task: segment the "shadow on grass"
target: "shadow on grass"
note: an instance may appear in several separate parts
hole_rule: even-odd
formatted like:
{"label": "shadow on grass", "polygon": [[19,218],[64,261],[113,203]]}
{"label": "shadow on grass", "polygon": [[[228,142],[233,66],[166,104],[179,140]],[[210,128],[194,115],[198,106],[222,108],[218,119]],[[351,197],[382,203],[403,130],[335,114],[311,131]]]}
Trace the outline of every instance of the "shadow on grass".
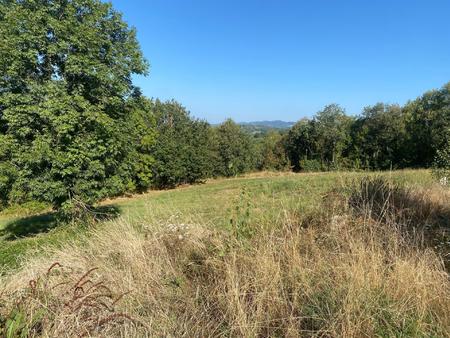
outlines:
{"label": "shadow on grass", "polygon": [[[31,237],[41,233],[45,233],[61,225],[65,224],[56,212],[49,212],[43,214],[16,219],[8,223],[4,228],[0,230],[0,240],[12,241],[21,238]],[[96,207],[92,212],[95,220],[100,221],[114,219],[120,215],[120,209],[114,205],[104,206]]]}
{"label": "shadow on grass", "polygon": [[394,184],[381,177],[372,177],[361,181],[351,187],[351,193],[348,201],[351,208],[365,217],[369,216],[377,222],[393,225],[408,235],[417,236],[419,233],[420,244],[433,249],[441,254],[447,271],[450,271],[450,203],[445,190],[440,187],[422,191],[406,187],[400,184]]}

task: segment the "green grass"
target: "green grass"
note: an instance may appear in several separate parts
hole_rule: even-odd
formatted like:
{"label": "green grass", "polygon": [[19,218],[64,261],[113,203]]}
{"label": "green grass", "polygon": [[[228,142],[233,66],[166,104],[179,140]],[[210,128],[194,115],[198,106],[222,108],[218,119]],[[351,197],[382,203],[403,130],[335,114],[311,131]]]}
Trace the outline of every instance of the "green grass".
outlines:
{"label": "green grass", "polygon": [[[234,218],[241,217],[240,213],[245,212],[245,216],[254,224],[274,224],[284,210],[292,211],[298,213],[305,213],[319,206],[322,198],[330,190],[341,187],[349,180],[359,177],[363,177],[364,173],[335,172],[333,173],[299,174],[253,174],[236,178],[211,180],[204,184],[194,185],[166,191],[151,191],[146,194],[104,202],[101,204],[116,207],[121,217],[142,226],[163,222],[179,222],[209,224],[212,226],[227,227]],[[47,205],[34,204],[29,208],[12,208],[0,213],[0,271],[17,268],[27,255],[38,253],[43,246],[58,246],[70,239],[76,239],[87,228],[82,225],[62,225],[57,222],[54,214],[48,211]],[[382,173],[406,184],[426,185],[431,184],[432,180],[429,170],[407,170]],[[245,205],[245,211],[236,208],[241,205]]]}
{"label": "green grass", "polygon": [[[157,336],[190,334],[196,336],[296,336],[308,331],[312,335],[402,337],[448,336],[450,319],[448,315],[448,282],[439,250],[430,242],[415,237],[416,229],[425,229],[430,236],[448,219],[448,196],[446,190],[434,183],[428,170],[411,170],[382,173],[360,173],[340,172],[315,174],[259,173],[236,178],[211,180],[204,184],[104,201],[95,209],[99,212],[109,211],[111,219],[89,224],[63,224],[57,221],[54,214],[39,209],[35,215],[2,215],[0,259],[9,276],[0,276],[0,315],[4,320],[19,312],[30,326],[38,322],[43,335],[54,336],[56,327],[62,327],[73,335],[91,327],[91,318],[110,316],[117,295],[127,295],[117,306],[117,313],[124,313],[149,327],[110,324],[111,328],[102,326],[108,336],[145,336],[148,331]],[[67,313],[67,304],[74,298],[81,280],[95,270],[82,284],[95,283],[94,278],[111,290],[111,308],[91,306],[96,295],[79,301],[89,300],[82,312]],[[30,285],[33,291],[26,302],[20,301]],[[29,281],[43,281],[37,292]],[[51,275],[48,270],[56,261],[59,265]],[[36,319],[42,308],[49,311]],[[404,184],[414,189],[407,189],[391,181]],[[346,204],[343,192],[350,198]]]}

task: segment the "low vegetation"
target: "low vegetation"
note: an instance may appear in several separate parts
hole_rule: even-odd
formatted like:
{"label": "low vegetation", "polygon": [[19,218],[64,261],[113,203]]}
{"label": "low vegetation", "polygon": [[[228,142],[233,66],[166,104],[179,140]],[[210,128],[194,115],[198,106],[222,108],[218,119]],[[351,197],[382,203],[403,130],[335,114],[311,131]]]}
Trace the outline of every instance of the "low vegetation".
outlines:
{"label": "low vegetation", "polygon": [[[168,195],[182,197],[186,203],[196,194],[188,188],[153,196],[146,202],[161,198],[168,210],[155,210],[147,217],[143,212],[127,214],[89,230],[77,240],[68,240],[60,247],[48,246],[40,256],[26,259],[21,268],[2,277],[1,327],[12,336],[25,333],[40,336],[87,336],[92,335],[121,336],[278,336],[303,337],[324,336],[333,337],[390,336],[441,337],[450,335],[450,286],[445,268],[445,231],[448,227],[450,194],[440,185],[411,185],[411,173],[397,173],[391,178],[373,175],[367,178],[349,175],[341,180],[335,175],[274,176],[220,181],[196,187],[214,196],[215,188],[234,187],[233,194],[222,198],[233,201],[216,221],[207,222],[209,214],[195,216],[196,211],[209,209],[194,200],[181,215],[170,215]],[[264,208],[264,198],[276,193],[285,207]],[[316,194],[310,199],[300,192],[312,184]],[[308,204],[289,203],[282,197],[292,195]],[[143,202],[142,197],[122,202],[130,207]],[[271,182],[272,191],[264,193],[264,182]],[[443,245],[437,251],[437,241]],[[302,186],[302,180],[311,183]]]}

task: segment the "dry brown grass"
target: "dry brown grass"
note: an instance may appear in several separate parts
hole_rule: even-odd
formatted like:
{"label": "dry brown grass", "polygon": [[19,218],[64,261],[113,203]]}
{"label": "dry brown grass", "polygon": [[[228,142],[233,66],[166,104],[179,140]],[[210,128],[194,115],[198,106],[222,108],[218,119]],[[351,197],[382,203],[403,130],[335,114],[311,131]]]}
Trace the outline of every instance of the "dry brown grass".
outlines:
{"label": "dry brown grass", "polygon": [[412,245],[417,245],[433,248],[443,256],[446,266],[450,270],[450,190],[437,184],[426,187],[410,187],[394,183],[379,176],[374,176],[350,185],[350,192],[347,205],[351,208],[352,213],[367,219],[383,224],[390,224],[408,234],[408,239],[412,239]]}
{"label": "dry brown grass", "polygon": [[105,282],[95,277],[96,267],[78,275],[72,269],[62,266],[59,262],[55,262],[46,271],[29,280],[27,287],[11,291],[8,298],[2,306],[10,311],[4,314],[8,318],[6,334],[7,337],[42,336],[50,333],[54,336],[86,337],[103,333],[114,332],[114,326],[130,324],[145,327],[145,324],[139,322],[127,314],[116,311],[115,306],[128,292],[115,295]]}
{"label": "dry brown grass", "polygon": [[[56,261],[72,269],[54,276],[53,282],[69,281],[73,286],[85,272],[97,266],[91,277],[102,282],[110,289],[115,312],[129,319],[118,324],[113,321],[107,325],[98,325],[89,333],[97,336],[254,337],[354,337],[393,336],[442,337],[450,335],[450,283],[441,258],[435,251],[421,244],[397,222],[361,214],[338,204],[319,214],[300,217],[286,213],[279,224],[273,226],[241,224],[253,227],[254,231],[232,232],[220,231],[194,224],[162,224],[158,225],[130,224],[124,220],[118,220],[101,229],[93,230],[85,240],[48,253],[47,257],[30,260],[22,270],[2,281],[0,292],[6,301],[0,309],[2,315],[8,314],[31,281],[46,273],[50,261]],[[81,315],[68,316],[62,309],[40,319],[39,330],[34,334],[45,336],[71,336],[87,331],[93,321],[83,321]],[[31,323],[33,316],[42,304],[33,304],[26,308],[24,316]],[[87,317],[101,321],[105,313],[87,309]],[[46,298],[63,297],[55,288],[46,288]],[[446,207],[435,201],[435,208]],[[66,329],[63,333],[56,330],[62,326]],[[432,200],[422,194],[420,198]],[[114,300],[126,293],[119,301]]]}

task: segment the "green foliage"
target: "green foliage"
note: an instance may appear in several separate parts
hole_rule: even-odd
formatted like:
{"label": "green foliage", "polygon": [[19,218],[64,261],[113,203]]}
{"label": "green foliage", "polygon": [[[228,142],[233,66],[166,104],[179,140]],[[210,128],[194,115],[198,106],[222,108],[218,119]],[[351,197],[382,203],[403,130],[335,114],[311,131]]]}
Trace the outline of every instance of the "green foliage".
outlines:
{"label": "green foliage", "polygon": [[4,324],[0,322],[0,327],[4,326],[5,330],[4,334],[6,338],[22,338],[29,337],[31,333],[35,327],[39,326],[39,322],[45,317],[46,310],[42,308],[37,311],[28,318],[24,310],[19,308],[17,309],[13,309],[9,317]]}
{"label": "green foliage", "polygon": [[152,149],[152,153],[155,158],[155,162],[153,166],[154,178],[154,185],[158,187],[174,187],[177,185],[187,183],[194,183],[211,176],[213,171],[212,164],[213,152],[210,145],[212,136],[209,124],[203,121],[191,118],[188,111],[178,103],[174,101],[163,103],[156,99],[153,107],[157,122],[158,137]]}
{"label": "green foliage", "polygon": [[228,177],[247,172],[255,168],[257,161],[257,153],[256,148],[249,134],[245,132],[242,128],[230,119],[229,119],[215,129],[216,136],[215,145],[219,160],[215,168],[215,175],[220,176],[228,176]]}
{"label": "green foliage", "polygon": [[436,157],[437,151],[444,148],[449,137],[450,123],[450,81],[440,89],[430,91],[413,101],[405,105],[404,110],[406,117],[406,128],[408,135],[407,147],[408,151],[407,155],[410,165],[426,167],[431,165]]}
{"label": "green foliage", "polygon": [[442,149],[437,151],[437,154],[433,166],[433,176],[440,181],[442,185],[450,185],[450,142],[446,147]]}
{"label": "green foliage", "polygon": [[374,106],[365,108],[362,116],[359,117],[352,126],[352,147],[350,157],[354,159],[358,159],[364,168],[371,169],[387,169],[406,166],[406,160],[404,154],[406,153],[405,142],[407,135],[405,127],[406,120],[402,109],[397,105],[390,105],[379,103]]}
{"label": "green foliage", "polygon": [[[347,116],[339,106],[334,104],[327,106],[312,119],[302,119],[285,135],[284,142],[286,153],[295,171],[306,170],[364,169],[377,170],[382,170],[411,167],[430,167],[437,154],[437,161],[442,162],[443,150],[449,137],[450,123],[450,82],[441,89],[429,92],[402,107],[395,105],[380,103],[366,107],[361,115],[355,118]],[[438,168],[443,164],[436,164]]]}
{"label": "green foliage", "polygon": [[344,152],[350,143],[350,127],[352,122],[351,118],[345,115],[345,111],[337,104],[332,104],[327,106],[315,116],[313,123],[315,129],[316,139],[316,146],[319,153],[321,161],[327,165],[337,166],[340,159],[344,156]]}
{"label": "green foliage", "polygon": [[327,106],[321,111],[311,120],[303,119],[296,124],[287,135],[285,141],[287,153],[295,171],[303,170],[322,169],[334,169],[339,167],[339,164],[344,157],[351,142],[350,130],[352,122],[352,118],[346,116],[344,110],[335,104]]}
{"label": "green foliage", "polygon": [[292,164],[295,171],[298,171],[302,169],[301,166],[300,161],[315,157],[317,152],[316,149],[316,142],[315,144],[316,133],[313,122],[307,119],[302,119],[294,125],[285,137],[284,143],[287,155],[289,159]]}
{"label": "green foliage", "polygon": [[280,171],[289,169],[289,163],[284,146],[283,139],[282,135],[276,131],[270,131],[263,136],[261,144],[261,162],[258,169],[267,170],[278,170]]}
{"label": "green foliage", "polygon": [[143,191],[150,187],[152,183],[153,173],[153,167],[155,160],[153,153],[153,148],[157,139],[156,120],[154,116],[152,101],[140,95],[136,95],[129,99],[127,103],[130,114],[128,119],[124,124],[125,134],[127,142],[126,157],[120,169],[121,181],[125,183],[125,188],[128,192],[133,190]]}
{"label": "green foliage", "polygon": [[243,241],[247,240],[252,237],[256,229],[254,227],[251,223],[251,211],[253,207],[251,199],[248,189],[244,186],[242,188],[237,200],[235,201],[234,206],[230,220],[231,231],[235,239],[239,241]]}
{"label": "green foliage", "polygon": [[130,188],[134,173],[127,162],[129,146],[135,135],[129,133],[127,128],[132,112],[127,101],[132,93],[131,77],[133,73],[146,74],[147,65],[140,51],[134,30],[130,29],[111,5],[97,0],[54,1],[3,1],[1,6],[0,35],[0,147],[0,197],[4,203],[18,203],[30,200],[47,201],[57,208],[70,205],[73,197],[90,204],[106,196],[119,194]]}
{"label": "green foliage", "polygon": [[300,160],[299,165],[302,171],[309,172],[314,172],[323,171],[324,169],[321,162],[319,160],[315,159],[305,159],[307,158]]}

